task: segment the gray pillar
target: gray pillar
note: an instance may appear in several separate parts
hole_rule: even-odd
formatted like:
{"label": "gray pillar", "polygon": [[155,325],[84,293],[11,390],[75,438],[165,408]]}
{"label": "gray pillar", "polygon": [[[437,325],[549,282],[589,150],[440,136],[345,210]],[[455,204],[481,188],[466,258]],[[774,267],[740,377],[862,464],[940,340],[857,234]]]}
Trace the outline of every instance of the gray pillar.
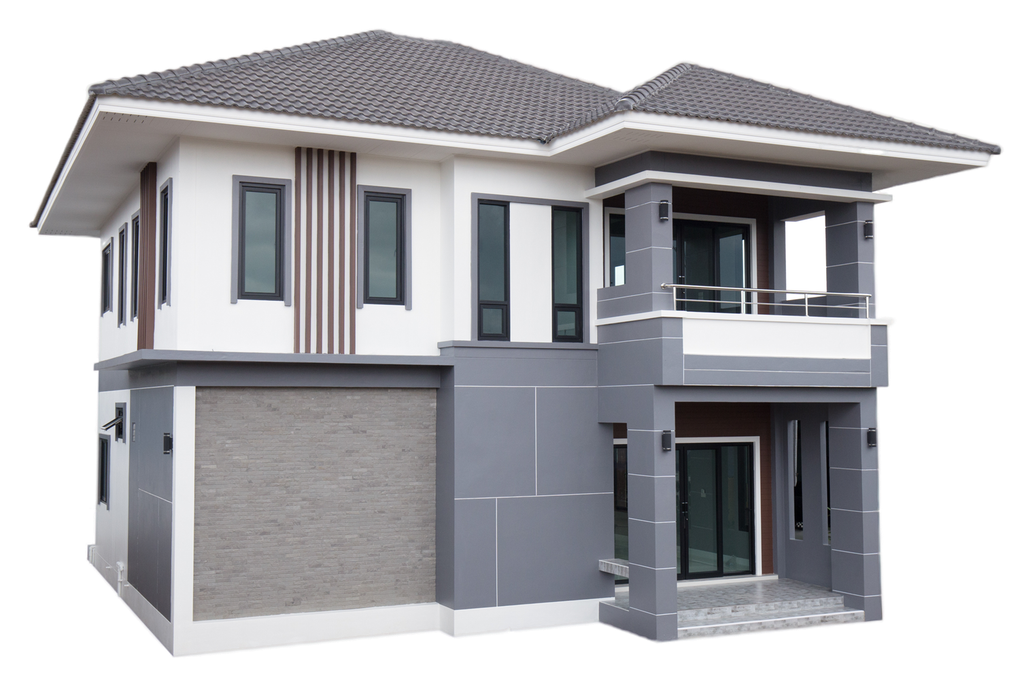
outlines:
{"label": "gray pillar", "polygon": [[626,285],[629,295],[634,294],[634,312],[673,309],[672,292],[661,289],[661,284],[673,282],[672,217],[664,221],[659,221],[659,203],[663,200],[670,202],[669,210],[672,214],[672,189],[670,185],[656,184],[646,184],[627,190],[625,194],[626,252]]}
{"label": "gray pillar", "polygon": [[[675,455],[672,432],[675,417],[673,402],[664,398],[653,388],[642,388],[640,413],[628,421],[628,530],[630,574],[629,583],[630,606],[628,629],[640,635],[657,640],[675,639],[677,635],[676,492]],[[669,450],[663,451],[662,430],[671,431]]]}
{"label": "gray pillar", "polygon": [[[874,219],[874,205],[870,203],[850,203],[846,204],[829,204],[825,209],[826,231],[827,292],[832,293],[846,292],[872,294],[872,305],[871,316],[875,318],[874,240],[864,238],[864,221]],[[837,299],[833,302],[845,302],[849,299]]]}
{"label": "gray pillar", "polygon": [[866,620],[879,620],[882,616],[880,570],[878,482],[878,450],[867,445],[867,430],[876,427],[876,394],[870,389],[861,404],[831,404],[829,432],[832,590],[843,594],[847,606],[864,610]]}

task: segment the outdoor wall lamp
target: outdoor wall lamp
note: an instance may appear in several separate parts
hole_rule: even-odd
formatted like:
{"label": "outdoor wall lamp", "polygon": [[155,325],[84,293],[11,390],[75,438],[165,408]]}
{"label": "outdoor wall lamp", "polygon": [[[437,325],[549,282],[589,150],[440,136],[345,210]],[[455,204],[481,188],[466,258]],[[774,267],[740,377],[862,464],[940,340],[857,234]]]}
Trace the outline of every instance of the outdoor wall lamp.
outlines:
{"label": "outdoor wall lamp", "polygon": [[869,428],[867,432],[867,443],[868,447],[877,447],[877,428]]}
{"label": "outdoor wall lamp", "polygon": [[870,240],[874,238],[874,224],[872,220],[865,220],[863,224],[863,236],[865,240]]}
{"label": "outdoor wall lamp", "polygon": [[669,452],[672,448],[672,435],[670,430],[663,430],[662,435],[662,452]]}
{"label": "outdoor wall lamp", "polygon": [[659,221],[668,221],[670,217],[670,205],[668,200],[661,200],[659,203]]}

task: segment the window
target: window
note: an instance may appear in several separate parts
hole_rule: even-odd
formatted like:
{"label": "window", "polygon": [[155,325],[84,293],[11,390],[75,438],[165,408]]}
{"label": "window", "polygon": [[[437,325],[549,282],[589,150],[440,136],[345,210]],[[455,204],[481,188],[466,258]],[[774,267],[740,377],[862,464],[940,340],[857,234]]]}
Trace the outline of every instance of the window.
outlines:
{"label": "window", "polygon": [[132,217],[131,226],[131,233],[130,237],[131,245],[131,318],[134,319],[138,316],[139,277],[140,227],[140,219],[138,215]]}
{"label": "window", "polygon": [[404,305],[404,241],[404,196],[399,194],[364,192],[364,303]]}
{"label": "window", "polygon": [[509,340],[509,230],[508,226],[509,204],[480,201],[478,205],[478,336],[480,340]]}
{"label": "window", "polygon": [[160,195],[160,224],[159,243],[160,249],[159,272],[159,284],[158,288],[159,298],[159,307],[170,302],[170,266],[171,186],[169,179],[162,189]]}
{"label": "window", "polygon": [[[290,267],[291,237],[291,181],[286,179],[264,178],[249,176],[234,176],[234,275],[231,282],[232,300],[283,301],[288,306],[291,302]],[[160,237],[166,243],[160,261],[160,302],[169,302],[169,193],[168,186],[163,195],[166,200]]]}
{"label": "window", "polygon": [[101,315],[112,310],[112,285],[113,263],[113,242],[112,238],[102,250],[102,269],[101,292]]}
{"label": "window", "polygon": [[357,190],[357,200],[359,219],[357,230],[357,255],[360,262],[357,272],[357,307],[362,308],[366,304],[403,305],[406,310],[411,310],[411,189],[358,185]]}
{"label": "window", "polygon": [[803,540],[804,519],[803,512],[803,485],[801,429],[799,420],[792,420],[789,426],[789,439],[790,461],[792,516],[793,535],[792,539]]}
{"label": "window", "polygon": [[120,230],[118,234],[118,278],[117,282],[118,292],[118,326],[126,324],[126,283],[127,261],[127,225],[125,224]]}
{"label": "window", "polygon": [[625,284],[626,249],[625,244],[625,214],[621,211],[607,211],[606,218],[606,251],[607,269],[606,273],[607,287],[618,286]]}
{"label": "window", "polygon": [[98,460],[98,493],[97,502],[104,505],[109,509],[110,478],[110,437],[106,435],[99,435]]}
{"label": "window", "polygon": [[552,212],[553,321],[553,341],[579,342],[583,340],[583,331],[581,301],[582,290],[581,227],[581,210],[553,207]]}

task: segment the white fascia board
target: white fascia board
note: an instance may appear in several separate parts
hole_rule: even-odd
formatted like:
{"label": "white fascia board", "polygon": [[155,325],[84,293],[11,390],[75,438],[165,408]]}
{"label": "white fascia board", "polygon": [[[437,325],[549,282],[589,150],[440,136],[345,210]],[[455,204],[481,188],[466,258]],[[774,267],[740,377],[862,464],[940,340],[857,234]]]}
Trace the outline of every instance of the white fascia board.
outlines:
{"label": "white fascia board", "polygon": [[95,101],[87,119],[81,130],[69,155],[64,163],[57,181],[50,192],[45,207],[38,220],[37,229],[40,234],[44,234],[46,219],[63,186],[64,182],[99,114],[100,105]]}
{"label": "white fascia board", "polygon": [[105,112],[136,115],[190,122],[215,124],[363,139],[379,142],[408,143],[448,148],[452,151],[466,151],[548,157],[549,153],[546,146],[537,141],[502,137],[437,131],[402,126],[348,121],[338,119],[207,105],[180,103],[125,97],[103,97],[98,107]]}
{"label": "white fascia board", "polygon": [[705,137],[733,141],[776,145],[820,151],[877,156],[914,161],[958,164],[970,167],[986,166],[991,156],[988,152],[951,149],[881,141],[859,138],[800,132],[746,124],[640,112],[623,112],[551,141],[548,147],[551,155],[560,154],[616,132],[632,130],[667,134]]}
{"label": "white fascia board", "polygon": [[583,193],[586,199],[600,199],[621,193],[628,189],[647,183],[661,183],[675,186],[744,193],[800,198],[816,198],[840,202],[867,202],[876,203],[887,202],[893,199],[891,195],[880,193],[775,182],[649,170],[645,170],[629,176],[591,189]]}

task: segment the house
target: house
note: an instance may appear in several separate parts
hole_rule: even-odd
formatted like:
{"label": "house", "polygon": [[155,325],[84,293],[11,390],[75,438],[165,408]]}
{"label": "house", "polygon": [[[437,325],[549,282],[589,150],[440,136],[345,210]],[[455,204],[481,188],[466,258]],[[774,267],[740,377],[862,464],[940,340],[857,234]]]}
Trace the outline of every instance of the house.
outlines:
{"label": "house", "polygon": [[[810,590],[759,626],[881,618],[876,389],[887,384],[888,331],[878,312],[874,284],[875,205],[891,199],[881,190],[986,164],[1000,148],[689,64],[680,65],[624,94],[454,44],[373,32],[95,85],[32,225],[44,234],[98,236],[101,261],[96,539],[88,559],[173,654],[439,628],[451,634],[599,620],[655,640],[678,638],[697,619],[683,603],[699,590]],[[786,223],[821,214],[825,222],[826,289],[807,292],[787,287]]]}

